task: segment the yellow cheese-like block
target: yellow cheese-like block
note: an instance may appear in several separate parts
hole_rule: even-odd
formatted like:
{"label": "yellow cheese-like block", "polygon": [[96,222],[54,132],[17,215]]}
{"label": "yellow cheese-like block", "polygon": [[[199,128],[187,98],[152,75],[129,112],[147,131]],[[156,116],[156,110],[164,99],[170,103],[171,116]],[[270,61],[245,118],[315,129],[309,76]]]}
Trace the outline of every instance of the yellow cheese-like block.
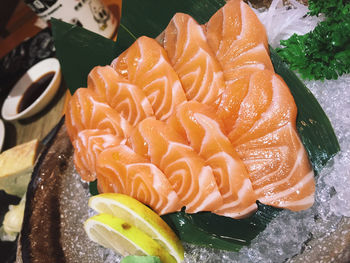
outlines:
{"label": "yellow cheese-like block", "polygon": [[28,184],[30,180],[36,159],[38,150],[38,146],[39,144],[37,139],[36,139],[29,142],[19,145],[7,150],[0,154],[0,190],[3,190],[9,194],[14,195],[21,197],[23,196],[27,189]]}

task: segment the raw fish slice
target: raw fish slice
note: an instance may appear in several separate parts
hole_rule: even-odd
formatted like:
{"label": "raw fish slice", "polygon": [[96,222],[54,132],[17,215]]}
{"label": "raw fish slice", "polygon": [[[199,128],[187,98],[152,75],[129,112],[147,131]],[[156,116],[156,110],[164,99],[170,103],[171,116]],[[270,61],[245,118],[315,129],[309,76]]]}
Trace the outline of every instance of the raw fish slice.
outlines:
{"label": "raw fish slice", "polygon": [[235,218],[242,218],[247,216],[254,212],[257,208],[256,201],[256,197],[250,181],[248,173],[242,161],[236,152],[228,139],[221,130],[220,123],[211,107],[195,102],[188,102],[178,107],[176,113],[168,121],[169,125],[186,138],[192,147],[206,162],[212,169],[220,192],[223,198],[223,205],[216,208],[213,212],[217,214]]}
{"label": "raw fish slice", "polygon": [[186,97],[180,81],[176,73],[170,64],[169,60],[165,51],[156,40],[144,36],[137,39],[132,46],[131,46],[116,59],[112,62],[112,66],[118,73],[143,90],[152,106],[154,112],[157,119],[164,120],[168,118],[174,110],[176,106],[186,101]]}
{"label": "raw fish slice", "polygon": [[99,189],[103,192],[114,192],[126,194],[136,199],[149,206],[159,214],[161,215],[181,210],[182,204],[174,190],[165,176],[157,167],[136,153],[124,144],[119,146],[107,149],[100,154],[97,160],[97,173]]}
{"label": "raw fish slice", "polygon": [[96,161],[99,154],[104,150],[110,147],[118,146],[124,139],[111,134],[108,130],[87,129],[82,131],[78,133],[77,139],[73,141],[74,150],[74,161],[76,169],[79,174],[83,180],[88,181],[94,181],[96,178]]}
{"label": "raw fish slice", "polygon": [[241,145],[236,148],[240,154],[251,176],[251,180],[259,200],[263,203],[282,208],[286,208],[295,211],[297,211],[309,208],[314,202],[314,195],[315,189],[314,174],[310,166],[307,154],[301,142],[295,129],[292,124],[287,124],[279,129],[262,137]]}
{"label": "raw fish slice", "polygon": [[307,154],[296,131],[296,121],[297,109],[293,98],[288,87],[280,77],[271,71],[265,70],[254,73],[245,85],[240,85],[241,89],[230,89],[230,99],[222,100],[221,108],[231,112],[233,125],[231,131],[229,131],[228,136],[250,173],[250,178],[259,201],[266,204],[292,210],[300,210],[308,208],[313,204],[315,187],[313,172],[309,162]]}
{"label": "raw fish slice", "polygon": [[142,90],[125,79],[121,76],[110,66],[97,66],[89,73],[88,80],[88,88],[93,90],[100,96],[101,100],[105,101],[132,125],[136,124],[146,117],[153,116],[154,114],[152,107]]}
{"label": "raw fish slice", "polygon": [[185,140],[174,130],[164,123],[158,120],[148,118],[139,123],[132,133],[129,139],[135,152],[140,154],[148,158],[164,172],[186,209],[186,213],[194,213],[202,211],[212,211],[221,206],[223,201],[219,191],[211,168],[205,164],[204,160],[198,156],[191,147],[187,145]]}
{"label": "raw fish slice", "polygon": [[227,88],[224,92],[221,97],[220,103],[216,113],[219,118],[223,121],[225,134],[227,134],[232,131],[233,128],[238,117],[240,106],[241,108],[241,103],[248,92],[250,81],[249,75],[254,74],[255,70],[249,73],[247,77],[238,79],[230,85],[229,84]]}
{"label": "raw fish slice", "polygon": [[296,121],[297,109],[293,98],[288,87],[280,77],[273,72],[266,70],[258,71],[251,76],[249,80],[249,84],[240,90],[236,89],[236,93],[232,93],[231,101],[227,101],[227,104],[221,103],[226,109],[228,104],[231,109],[231,104],[236,99],[235,103],[240,104],[239,108],[236,107],[232,113],[237,117],[233,126],[229,134],[229,138],[234,145],[239,145],[243,143],[251,141],[253,139],[260,138],[261,136],[276,130],[290,123],[296,128]]}
{"label": "raw fish slice", "polygon": [[[272,90],[265,87],[269,85],[271,78],[271,73],[273,72],[267,71],[256,70],[228,85],[221,97],[220,106],[218,107],[217,114],[223,121],[225,126],[225,131],[231,135],[229,136],[234,136],[232,130],[242,135],[246,132],[248,132],[251,126],[260,118],[260,114],[267,108],[272,97]],[[241,120],[243,121],[241,125],[235,124]],[[260,100],[257,100],[258,96]]]}
{"label": "raw fish slice", "polygon": [[118,112],[105,103],[102,102],[99,98],[92,90],[85,88],[80,88],[72,96],[67,107],[66,116],[66,124],[68,133],[72,142],[75,140],[79,132],[85,129],[107,129],[110,133],[123,138],[130,132],[131,128],[130,124],[125,119],[120,116]]}
{"label": "raw fish slice", "polygon": [[226,71],[228,75],[230,72],[235,70],[240,67],[244,66],[253,65],[253,66],[259,64],[263,65],[265,67],[262,69],[267,69],[273,71],[274,71],[274,69],[268,52],[265,47],[261,42],[260,44],[253,48],[245,52],[234,58],[231,58],[229,62],[225,62],[227,63]]}
{"label": "raw fish slice", "polygon": [[[250,65],[245,65],[232,69],[227,70],[225,73],[225,77],[226,81],[225,82],[227,87],[231,86],[235,81],[248,78],[254,73],[259,70],[263,70],[266,68],[265,65],[261,64],[248,64]],[[225,89],[225,90],[222,94],[223,97],[224,92],[228,89]]]}
{"label": "raw fish slice", "polygon": [[273,70],[273,68],[269,58],[267,37],[264,26],[260,22],[255,14],[247,4],[240,0],[231,0],[222,8],[213,15],[206,25],[208,42],[210,47],[211,47],[223,69],[225,80],[227,81],[232,80],[227,76],[227,72],[231,72],[238,67],[249,64],[263,64],[265,69]]}
{"label": "raw fish slice", "polygon": [[164,47],[167,52],[171,62],[180,79],[188,100],[195,100],[210,105],[218,104],[219,96],[225,88],[225,84],[221,67],[215,57],[207,42],[204,30],[193,18],[186,14],[181,13],[177,13],[170,22],[165,31],[164,42]]}

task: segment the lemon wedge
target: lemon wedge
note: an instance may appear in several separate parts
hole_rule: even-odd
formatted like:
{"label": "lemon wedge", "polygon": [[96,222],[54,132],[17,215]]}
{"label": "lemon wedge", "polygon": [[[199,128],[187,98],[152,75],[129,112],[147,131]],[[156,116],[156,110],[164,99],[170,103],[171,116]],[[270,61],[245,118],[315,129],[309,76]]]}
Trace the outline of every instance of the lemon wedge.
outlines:
{"label": "lemon wedge", "polygon": [[161,244],[175,259],[178,263],[184,261],[184,249],[179,239],[172,230],[161,217],[152,210],[137,200],[129,196],[115,193],[106,193],[94,196],[89,199],[89,206],[99,213],[106,213],[118,217],[135,226],[142,231]]}
{"label": "lemon wedge", "polygon": [[176,262],[172,256],[158,243],[142,231],[121,219],[108,214],[99,214],[88,219],[84,224],[84,228],[90,239],[104,246],[115,250],[124,256],[131,254],[136,255],[147,255],[158,256],[163,263],[174,263]]}

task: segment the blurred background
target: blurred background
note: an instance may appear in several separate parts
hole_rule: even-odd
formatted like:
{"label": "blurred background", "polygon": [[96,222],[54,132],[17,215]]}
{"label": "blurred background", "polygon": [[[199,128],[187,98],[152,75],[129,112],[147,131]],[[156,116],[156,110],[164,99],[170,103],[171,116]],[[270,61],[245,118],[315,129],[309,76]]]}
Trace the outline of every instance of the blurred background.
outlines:
{"label": "blurred background", "polygon": [[[48,26],[46,22],[38,17],[30,7],[26,4],[24,0],[1,0],[0,17],[0,59],[26,39],[33,37],[35,35]],[[121,4],[122,0],[101,0],[108,8],[117,20],[119,23],[120,16]],[[68,0],[78,3],[80,0]]]}

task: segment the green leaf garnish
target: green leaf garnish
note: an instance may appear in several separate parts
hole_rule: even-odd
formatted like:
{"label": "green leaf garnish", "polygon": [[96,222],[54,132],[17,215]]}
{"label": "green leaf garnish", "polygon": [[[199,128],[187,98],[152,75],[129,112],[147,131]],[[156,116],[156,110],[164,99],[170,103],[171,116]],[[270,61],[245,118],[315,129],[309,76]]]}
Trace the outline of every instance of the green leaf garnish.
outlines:
{"label": "green leaf garnish", "polygon": [[314,79],[318,80],[331,79],[335,79],[344,74],[350,73],[350,1],[346,1],[332,0],[328,1],[318,0],[309,0],[309,15],[318,15],[322,13],[326,15],[326,19],[318,24],[314,30],[304,35],[292,35],[288,40],[281,40],[281,44],[282,48],[277,49],[278,54],[290,65],[291,69],[298,71],[304,79]]}

